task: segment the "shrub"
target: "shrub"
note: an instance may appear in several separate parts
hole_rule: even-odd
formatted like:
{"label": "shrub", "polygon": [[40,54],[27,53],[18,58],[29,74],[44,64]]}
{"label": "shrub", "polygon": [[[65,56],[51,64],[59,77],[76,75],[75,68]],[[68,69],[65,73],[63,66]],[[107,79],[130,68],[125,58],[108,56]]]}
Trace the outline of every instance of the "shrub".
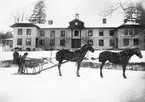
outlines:
{"label": "shrub", "polygon": [[[140,71],[145,71],[145,62],[140,62],[142,63],[129,63],[126,68],[127,70]],[[81,67],[88,68],[97,68],[95,69],[100,68],[100,63],[88,62],[82,62],[81,65]],[[116,64],[108,63],[104,65],[103,68],[104,69],[111,69],[122,70],[122,66]]]}

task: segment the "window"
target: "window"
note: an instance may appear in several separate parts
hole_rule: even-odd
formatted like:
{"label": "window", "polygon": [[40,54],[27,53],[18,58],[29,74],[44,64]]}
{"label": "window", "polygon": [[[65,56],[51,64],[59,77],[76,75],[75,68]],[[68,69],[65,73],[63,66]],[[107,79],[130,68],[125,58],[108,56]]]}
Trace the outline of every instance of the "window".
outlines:
{"label": "window", "polygon": [[53,46],[55,46],[55,40],[53,39],[51,41],[50,39],[50,44],[51,48]]}
{"label": "window", "polygon": [[104,36],[104,31],[103,30],[99,30],[99,36]]}
{"label": "window", "polygon": [[99,41],[99,46],[104,46],[104,41],[105,40],[101,39]]}
{"label": "window", "polygon": [[26,45],[31,45],[31,38],[26,38]]}
{"label": "window", "polygon": [[93,30],[88,30],[88,36],[93,36]]}
{"label": "window", "polygon": [[88,40],[88,43],[92,45],[93,47],[93,40]]}
{"label": "window", "polygon": [[124,34],[127,35],[128,35],[128,29],[124,29]]}
{"label": "window", "polygon": [[115,46],[115,40],[114,39],[110,39],[110,46]]}
{"label": "window", "polygon": [[40,31],[40,36],[45,36],[45,31],[43,30]]}
{"label": "window", "polygon": [[26,33],[27,35],[31,35],[31,29],[27,29]]}
{"label": "window", "polygon": [[139,39],[135,39],[133,40],[134,44],[135,45],[139,45]]}
{"label": "window", "polygon": [[18,38],[17,41],[17,45],[22,45],[22,38]]}
{"label": "window", "polygon": [[130,45],[129,44],[129,39],[125,38],[123,40],[124,46]]}
{"label": "window", "polygon": [[74,36],[79,36],[79,31],[77,30],[74,31]]}
{"label": "window", "polygon": [[22,31],[24,31],[22,29],[18,29],[18,35],[22,35]]}
{"label": "window", "polygon": [[136,35],[141,32],[141,29],[139,28],[135,28],[134,31],[135,35]]}
{"label": "window", "polygon": [[60,41],[60,46],[65,46],[65,40],[63,39],[61,40]]}
{"label": "window", "polygon": [[61,36],[65,36],[65,30],[61,30]]}
{"label": "window", "polygon": [[40,40],[40,45],[44,46],[45,44],[45,40]]}
{"label": "window", "polygon": [[50,35],[51,37],[55,37],[55,31],[53,29],[51,32],[50,30]]}
{"label": "window", "polygon": [[129,34],[132,35],[133,35],[133,29],[129,29]]}
{"label": "window", "polygon": [[114,36],[114,30],[110,30],[110,36]]}

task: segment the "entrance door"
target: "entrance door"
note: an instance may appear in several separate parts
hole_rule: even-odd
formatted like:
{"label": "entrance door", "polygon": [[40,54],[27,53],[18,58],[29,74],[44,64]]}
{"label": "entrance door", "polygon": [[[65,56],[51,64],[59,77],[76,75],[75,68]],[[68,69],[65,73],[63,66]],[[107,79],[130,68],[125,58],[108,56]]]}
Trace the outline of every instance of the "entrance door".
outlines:
{"label": "entrance door", "polygon": [[72,44],[71,42],[72,48],[80,48],[81,46],[81,39],[72,39]]}

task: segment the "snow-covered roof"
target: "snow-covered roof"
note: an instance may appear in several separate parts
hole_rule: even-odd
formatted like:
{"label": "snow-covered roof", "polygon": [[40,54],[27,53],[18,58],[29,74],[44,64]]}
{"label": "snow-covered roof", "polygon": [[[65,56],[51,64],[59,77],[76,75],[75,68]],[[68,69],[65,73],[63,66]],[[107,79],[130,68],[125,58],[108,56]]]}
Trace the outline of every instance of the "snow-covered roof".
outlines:
{"label": "snow-covered roof", "polygon": [[[69,24],[63,25],[58,25],[50,24],[52,25],[46,24],[36,24],[38,27],[43,28],[57,28],[55,29],[59,28],[57,29],[61,28],[59,29],[64,28],[68,28],[69,26]],[[94,25],[85,25],[85,28],[117,28],[119,25],[103,24],[98,25],[100,24],[96,25],[98,24]]]}
{"label": "snow-covered roof", "polygon": [[6,40],[13,40],[13,38],[5,38],[7,39],[3,39]]}
{"label": "snow-covered roof", "polygon": [[10,26],[10,27],[14,28],[12,27],[38,27],[39,29],[39,26],[38,26],[33,23],[27,22],[20,22],[16,23]]}
{"label": "snow-covered roof", "polygon": [[133,22],[127,22],[123,25],[141,25],[139,23]]}
{"label": "snow-covered roof", "polygon": [[133,28],[132,27],[134,28],[140,26],[140,24],[139,23],[131,22],[127,22],[118,27],[119,28],[131,28],[129,27]]}
{"label": "snow-covered roof", "polygon": [[36,24],[38,27],[43,28],[68,28],[68,25],[60,25],[48,24]]}

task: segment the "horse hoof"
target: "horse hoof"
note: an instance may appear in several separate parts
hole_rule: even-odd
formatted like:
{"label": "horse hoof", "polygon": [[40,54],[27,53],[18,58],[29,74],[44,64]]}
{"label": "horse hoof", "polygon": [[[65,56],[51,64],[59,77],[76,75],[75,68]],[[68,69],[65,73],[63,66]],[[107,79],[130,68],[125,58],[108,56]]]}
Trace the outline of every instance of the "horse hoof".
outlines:
{"label": "horse hoof", "polygon": [[124,77],[124,79],[127,79],[127,77]]}
{"label": "horse hoof", "polygon": [[76,75],[79,77],[80,77],[80,75]]}
{"label": "horse hoof", "polygon": [[103,78],[103,76],[100,77]]}

